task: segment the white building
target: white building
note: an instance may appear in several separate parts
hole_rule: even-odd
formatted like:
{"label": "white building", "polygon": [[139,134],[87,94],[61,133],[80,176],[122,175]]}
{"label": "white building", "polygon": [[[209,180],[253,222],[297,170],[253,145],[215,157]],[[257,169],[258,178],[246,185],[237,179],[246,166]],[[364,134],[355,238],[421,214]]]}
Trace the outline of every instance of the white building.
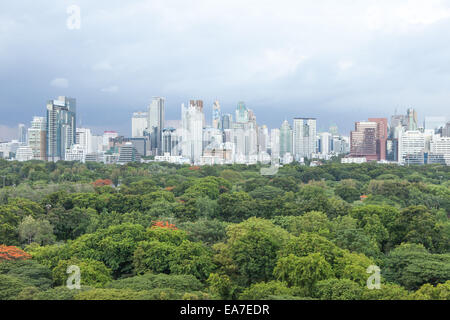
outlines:
{"label": "white building", "polygon": [[34,117],[31,122],[31,126],[28,130],[28,146],[32,149],[33,155],[33,159],[38,160],[46,160],[46,154],[47,150],[46,145],[47,145],[46,126],[46,118],[42,117]]}
{"label": "white building", "polygon": [[441,156],[444,160],[446,165],[450,165],[450,137],[438,137],[436,135],[430,143],[430,154],[434,155],[435,156]]}
{"label": "white building", "polygon": [[341,163],[346,164],[354,163],[355,164],[360,164],[368,162],[366,161],[368,160],[364,157],[350,157],[346,158],[342,158],[341,160]]}
{"label": "white building", "polygon": [[33,150],[28,146],[21,146],[17,149],[16,154],[16,160],[21,162],[24,161],[28,161],[33,159]]}
{"label": "white building", "polygon": [[[411,158],[423,158],[423,153],[427,151],[426,148],[426,143],[427,139],[426,134],[416,130],[412,131],[407,131],[401,132],[399,136],[398,153],[398,162],[401,164],[407,163],[411,163]],[[416,160],[413,161],[416,163]]]}
{"label": "white building", "polygon": [[316,152],[316,119],[312,118],[295,118],[293,124],[293,151],[295,160],[298,161],[302,158],[306,157],[311,158],[311,155]]}
{"label": "white building", "polygon": [[78,144],[75,144],[70,147],[72,148],[67,149],[65,155],[65,160],[68,161],[74,161],[85,162],[85,157],[86,153],[85,149],[82,145]]}
{"label": "white building", "polygon": [[94,149],[92,145],[92,137],[91,130],[87,128],[77,128],[76,131],[76,143],[84,148],[86,154],[94,152]]}
{"label": "white building", "polygon": [[279,159],[280,153],[280,129],[276,128],[277,129],[271,129],[270,134],[270,147],[272,159],[273,158]]}
{"label": "white building", "polygon": [[182,128],[181,132],[182,136],[181,146],[182,152],[182,156],[191,160],[192,163],[198,163],[202,155],[203,145],[203,121],[204,115],[199,109],[192,105],[186,108],[183,103],[181,107],[182,119]]}
{"label": "white building", "polygon": [[113,139],[118,137],[118,133],[115,131],[105,131],[103,135],[102,144],[102,151],[108,151],[109,149],[109,143],[110,139]]}
{"label": "white building", "polygon": [[148,112],[134,112],[132,118],[132,137],[135,138],[140,137],[144,137],[144,132],[148,127]]}

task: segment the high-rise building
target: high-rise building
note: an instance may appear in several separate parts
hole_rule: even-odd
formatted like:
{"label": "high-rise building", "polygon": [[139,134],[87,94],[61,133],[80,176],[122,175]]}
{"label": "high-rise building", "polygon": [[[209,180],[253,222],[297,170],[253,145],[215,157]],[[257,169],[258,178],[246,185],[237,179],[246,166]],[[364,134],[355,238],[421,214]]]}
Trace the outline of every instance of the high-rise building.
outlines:
{"label": "high-rise building", "polygon": [[248,110],[246,107],[245,103],[241,101],[241,102],[238,103],[236,110],[236,122],[239,123],[244,123],[248,122],[249,119]]}
{"label": "high-rise building", "polygon": [[377,153],[378,160],[386,160],[386,145],[388,137],[388,122],[387,118],[369,118],[368,121],[377,123],[376,135]]}
{"label": "high-rise building", "polygon": [[270,134],[270,149],[272,158],[279,159],[280,155],[280,129],[276,128],[275,129],[271,129]]}
{"label": "high-rise building", "polygon": [[331,133],[325,132],[323,132],[319,134],[319,143],[320,149],[319,147],[319,152],[324,155],[330,154],[332,150],[332,142],[333,142]]}
{"label": "high-rise building", "polygon": [[418,129],[418,118],[417,113],[413,108],[409,108],[408,110],[407,108],[407,118],[406,116],[407,124],[407,130],[413,131]]}
{"label": "high-rise building", "polygon": [[84,153],[86,154],[94,152],[94,149],[92,143],[92,134],[90,129],[88,128],[77,128],[76,131],[76,144],[80,145],[85,151]]}
{"label": "high-rise building", "polygon": [[288,121],[286,119],[282,124],[280,130],[280,156],[283,157],[287,153],[293,154],[293,146],[292,148],[293,142],[293,132],[291,127]]}
{"label": "high-rise building", "polygon": [[76,143],[76,99],[61,96],[56,100],[50,100],[47,104],[47,157],[49,161],[56,161],[65,159],[65,153],[72,145]]}
{"label": "high-rise building", "polygon": [[165,109],[165,98],[159,97],[153,97],[152,101],[148,108],[148,125],[147,130],[150,135],[151,147],[152,153],[155,155],[161,154],[162,150],[162,130],[164,129]]}
{"label": "high-rise building", "polygon": [[147,129],[148,125],[148,112],[134,112],[132,118],[132,136],[133,138],[137,138],[144,137],[144,131]]}
{"label": "high-rise building", "polygon": [[233,118],[232,114],[224,114],[222,117],[222,129],[225,130],[230,129],[232,128]]}
{"label": "high-rise building", "polygon": [[221,116],[221,110],[220,106],[219,101],[215,101],[213,105],[212,122],[212,127],[215,129],[222,129]]}
{"label": "high-rise building", "polygon": [[317,140],[316,131],[316,118],[294,118],[293,127],[293,152],[295,160],[299,161],[302,158],[311,158],[311,155],[316,152],[316,138]]}
{"label": "high-rise building", "polygon": [[442,132],[442,136],[445,137],[450,137],[450,122],[447,122],[445,126],[443,127]]}
{"label": "high-rise building", "polygon": [[424,153],[426,150],[426,141],[427,139],[426,134],[416,130],[415,131],[409,130],[411,131],[400,132],[398,151],[398,162],[408,164],[424,164]]}
{"label": "high-rise building", "polygon": [[377,134],[378,124],[374,122],[365,121],[355,122],[355,131],[352,131],[350,135],[350,145],[351,143],[350,157],[362,158],[365,157],[367,161],[374,161],[378,160],[377,149]]}
{"label": "high-rise building", "polygon": [[189,107],[185,107],[183,103],[181,107],[182,119],[182,144],[181,148],[183,157],[188,158],[193,163],[198,163],[202,155],[203,139],[203,112],[198,108],[194,105],[190,105]]}
{"label": "high-rise building", "polygon": [[19,124],[18,127],[18,139],[19,143],[24,144],[28,143],[27,142],[27,129],[25,125],[26,124]]}
{"label": "high-rise building", "polygon": [[267,152],[267,151],[270,147],[270,140],[269,131],[266,125],[262,125],[264,126],[258,127],[258,137],[257,135],[258,143],[258,151],[261,152]]}
{"label": "high-rise building", "polygon": [[28,130],[28,146],[32,149],[33,155],[33,159],[38,160],[47,160],[47,131],[46,118],[42,117],[34,117],[31,122],[31,126]]}

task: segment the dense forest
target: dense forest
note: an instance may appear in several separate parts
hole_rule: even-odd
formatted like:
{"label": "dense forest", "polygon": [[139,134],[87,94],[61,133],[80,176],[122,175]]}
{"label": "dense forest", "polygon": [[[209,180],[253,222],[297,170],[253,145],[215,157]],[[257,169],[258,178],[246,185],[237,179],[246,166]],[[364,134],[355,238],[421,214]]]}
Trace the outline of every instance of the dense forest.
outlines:
{"label": "dense forest", "polygon": [[[326,299],[365,300],[404,299],[450,299],[450,167],[438,165],[406,166],[371,164],[347,165],[331,162],[313,168],[297,164],[282,166],[275,176],[261,176],[259,166],[234,165],[193,167],[158,163],[131,163],[123,166],[68,162],[12,162],[0,160],[0,300],[181,299]],[[367,289],[367,268],[373,264],[381,268],[381,289]],[[65,285],[68,278],[67,268],[72,265],[79,266],[81,273],[81,289],[70,289]]]}

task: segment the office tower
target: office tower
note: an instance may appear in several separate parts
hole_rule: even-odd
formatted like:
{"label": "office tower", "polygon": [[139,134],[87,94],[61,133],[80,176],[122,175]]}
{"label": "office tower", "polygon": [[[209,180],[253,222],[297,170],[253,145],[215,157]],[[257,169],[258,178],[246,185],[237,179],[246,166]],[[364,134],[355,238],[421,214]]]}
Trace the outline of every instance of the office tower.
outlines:
{"label": "office tower", "polygon": [[[450,137],[439,137],[435,136],[430,143],[430,153],[428,159],[428,163],[440,163],[448,165],[450,165]],[[429,161],[432,160],[432,157],[434,161]]]}
{"label": "office tower", "polygon": [[387,118],[369,118],[368,121],[377,123],[376,136],[377,150],[377,154],[378,160],[386,160],[386,144],[388,137],[388,122]]}
{"label": "office tower", "polygon": [[92,137],[91,130],[87,128],[77,128],[76,131],[76,144],[80,145],[85,151],[85,154],[90,153],[92,153],[94,148],[93,149],[92,142]]}
{"label": "office tower", "polygon": [[271,129],[270,134],[270,149],[272,158],[274,158],[278,159],[280,155],[280,129]]}
{"label": "office tower", "polygon": [[282,124],[280,130],[280,156],[283,157],[287,153],[293,154],[293,132],[291,127],[288,121],[286,119]]}
{"label": "office tower", "polygon": [[65,154],[66,150],[76,143],[76,99],[61,96],[56,100],[50,100],[47,104],[47,157],[49,161],[56,161],[65,159]]}
{"label": "office tower", "polygon": [[378,160],[377,151],[377,132],[378,124],[375,122],[361,121],[355,123],[355,131],[352,131],[350,135],[351,144],[350,157],[365,157],[369,161],[374,161]]}
{"label": "office tower", "polygon": [[118,137],[118,133],[115,131],[104,131],[102,141],[102,151],[108,151],[110,148],[111,147],[110,142],[111,139],[114,139]]}
{"label": "office tower", "polygon": [[27,142],[27,129],[25,125],[26,124],[19,124],[18,127],[18,139],[19,143],[24,144],[28,143]]}
{"label": "office tower", "polygon": [[333,137],[330,133],[326,132],[323,132],[319,134],[319,152],[324,155],[330,154],[332,150],[332,137]]}
{"label": "office tower", "polygon": [[348,137],[338,136],[333,136],[331,142],[331,149],[332,153],[339,154],[347,154],[350,150],[349,139]]}
{"label": "office tower", "polygon": [[132,118],[132,136],[133,138],[144,137],[144,131],[147,129],[148,125],[148,113],[146,112],[134,112]]}
{"label": "office tower", "polygon": [[399,137],[398,156],[398,162],[408,164],[424,164],[424,153],[426,150],[426,134],[416,130],[417,131],[411,131],[401,132]]}
{"label": "office tower", "polygon": [[131,162],[140,162],[141,160],[141,156],[137,150],[133,145],[132,142],[126,142],[120,149],[119,158],[117,162],[120,164],[123,164]]}
{"label": "office tower", "polygon": [[222,129],[221,116],[221,110],[220,106],[219,101],[215,101],[213,105],[212,122],[212,127],[215,129]]}
{"label": "office tower", "polygon": [[34,117],[31,122],[31,126],[28,130],[28,146],[32,149],[33,155],[33,159],[38,160],[42,160],[44,161],[48,159],[46,155],[47,151],[47,132],[46,118],[42,117]]}
{"label": "office tower", "polygon": [[224,130],[231,129],[232,127],[233,119],[232,114],[224,114],[222,117],[222,129]]}
{"label": "office tower", "polygon": [[408,110],[407,108],[407,130],[417,130],[418,128],[418,120],[417,113],[413,108],[409,108]]}
{"label": "office tower", "polygon": [[248,114],[248,110],[245,105],[245,103],[241,101],[241,102],[238,103],[236,110],[236,122],[239,123],[244,123],[248,122],[249,119]]}
{"label": "office tower", "polygon": [[445,127],[446,123],[446,117],[442,116],[426,116],[424,122],[424,129],[429,130],[434,130],[435,132],[439,129]]}
{"label": "office tower", "polygon": [[163,129],[163,138],[162,151],[163,155],[167,153],[173,156],[178,156],[178,148],[177,148],[179,141],[177,131],[175,128],[171,127]]}
{"label": "office tower", "polygon": [[147,130],[150,134],[151,150],[154,155],[159,155],[162,150],[162,130],[164,129],[165,109],[165,98],[159,97],[153,97],[152,101],[148,108],[148,125]]}
{"label": "office tower", "polygon": [[185,107],[183,103],[181,107],[182,119],[182,144],[181,148],[183,157],[188,158],[193,163],[198,163],[202,155],[203,131],[203,112],[194,105],[190,105],[189,107]]}
{"label": "office tower", "polygon": [[310,158],[312,154],[316,152],[316,119],[312,118],[294,118],[293,129],[293,150],[294,158],[298,161],[305,157]]}
{"label": "office tower", "polygon": [[261,152],[267,152],[267,151],[270,147],[270,140],[269,131],[266,125],[262,125],[264,126],[258,127],[258,137],[257,135],[258,143],[258,151]]}
{"label": "office tower", "polygon": [[450,137],[450,122],[447,122],[445,126],[443,127],[442,132],[442,136],[445,137]]}

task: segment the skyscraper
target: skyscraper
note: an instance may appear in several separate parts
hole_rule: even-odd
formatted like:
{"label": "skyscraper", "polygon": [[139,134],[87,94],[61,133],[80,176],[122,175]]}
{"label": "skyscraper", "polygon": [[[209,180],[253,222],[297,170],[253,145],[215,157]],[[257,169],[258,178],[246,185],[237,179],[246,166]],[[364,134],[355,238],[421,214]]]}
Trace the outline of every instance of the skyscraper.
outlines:
{"label": "skyscraper", "polygon": [[47,156],[49,161],[56,161],[65,159],[65,154],[66,150],[76,143],[76,99],[62,96],[55,100],[50,100],[47,104]]}
{"label": "skyscraper", "polygon": [[236,110],[236,122],[240,123],[244,123],[248,122],[249,118],[248,114],[248,110],[245,105],[245,103],[241,101],[241,102],[238,103]]}
{"label": "skyscraper", "polygon": [[92,137],[91,130],[88,128],[77,128],[76,131],[76,144],[80,145],[83,149],[85,154],[91,153],[95,150],[94,149],[92,145]]}
{"label": "skyscraper", "polygon": [[413,108],[409,108],[408,110],[407,108],[407,130],[417,130],[418,128],[418,120],[417,113]]}
{"label": "skyscraper", "polygon": [[152,101],[148,108],[148,126],[147,130],[150,135],[151,145],[151,149],[154,155],[161,154],[162,150],[162,130],[164,129],[165,107],[165,99],[161,97],[153,97]]}
{"label": "skyscraper", "polygon": [[222,117],[222,129],[224,130],[231,129],[232,127],[233,119],[232,114],[224,114]]}
{"label": "skyscraper", "polygon": [[32,149],[33,155],[33,159],[38,160],[48,160],[46,155],[47,151],[47,138],[46,119],[43,117],[34,117],[31,122],[31,126],[28,130],[28,146]]}
{"label": "skyscraper", "polygon": [[311,158],[311,155],[316,152],[316,138],[317,140],[316,131],[316,118],[295,118],[293,126],[293,152],[294,156],[297,161],[305,157]]}
{"label": "skyscraper", "polygon": [[215,129],[222,129],[221,116],[221,110],[220,106],[219,101],[215,101],[213,105],[212,122],[212,127]]}
{"label": "skyscraper", "polygon": [[148,125],[148,112],[134,112],[132,118],[132,136],[133,138],[144,137],[144,131],[147,129]]}
{"label": "skyscraper", "polygon": [[291,127],[288,121],[286,119],[282,124],[280,130],[280,157],[284,157],[285,154],[288,153],[292,154],[293,152],[292,146],[293,142],[293,132]]}
{"label": "skyscraper", "polygon": [[192,105],[186,108],[183,103],[181,107],[182,119],[182,139],[181,143],[182,153],[183,157],[190,159],[194,163],[199,162],[202,155],[203,139],[203,113],[196,106]]}
{"label": "skyscraper", "polygon": [[350,138],[351,148],[350,153],[350,157],[365,157],[369,161],[374,161],[378,160],[377,151],[377,130],[378,126],[376,122],[361,121],[355,123],[355,130],[351,131]]}
{"label": "skyscraper", "polygon": [[19,124],[18,127],[18,139],[19,143],[24,144],[27,142],[27,130],[25,124]]}
{"label": "skyscraper", "polygon": [[388,123],[387,118],[369,118],[368,121],[377,123],[376,134],[377,154],[378,160],[386,160],[386,145],[388,137]]}

